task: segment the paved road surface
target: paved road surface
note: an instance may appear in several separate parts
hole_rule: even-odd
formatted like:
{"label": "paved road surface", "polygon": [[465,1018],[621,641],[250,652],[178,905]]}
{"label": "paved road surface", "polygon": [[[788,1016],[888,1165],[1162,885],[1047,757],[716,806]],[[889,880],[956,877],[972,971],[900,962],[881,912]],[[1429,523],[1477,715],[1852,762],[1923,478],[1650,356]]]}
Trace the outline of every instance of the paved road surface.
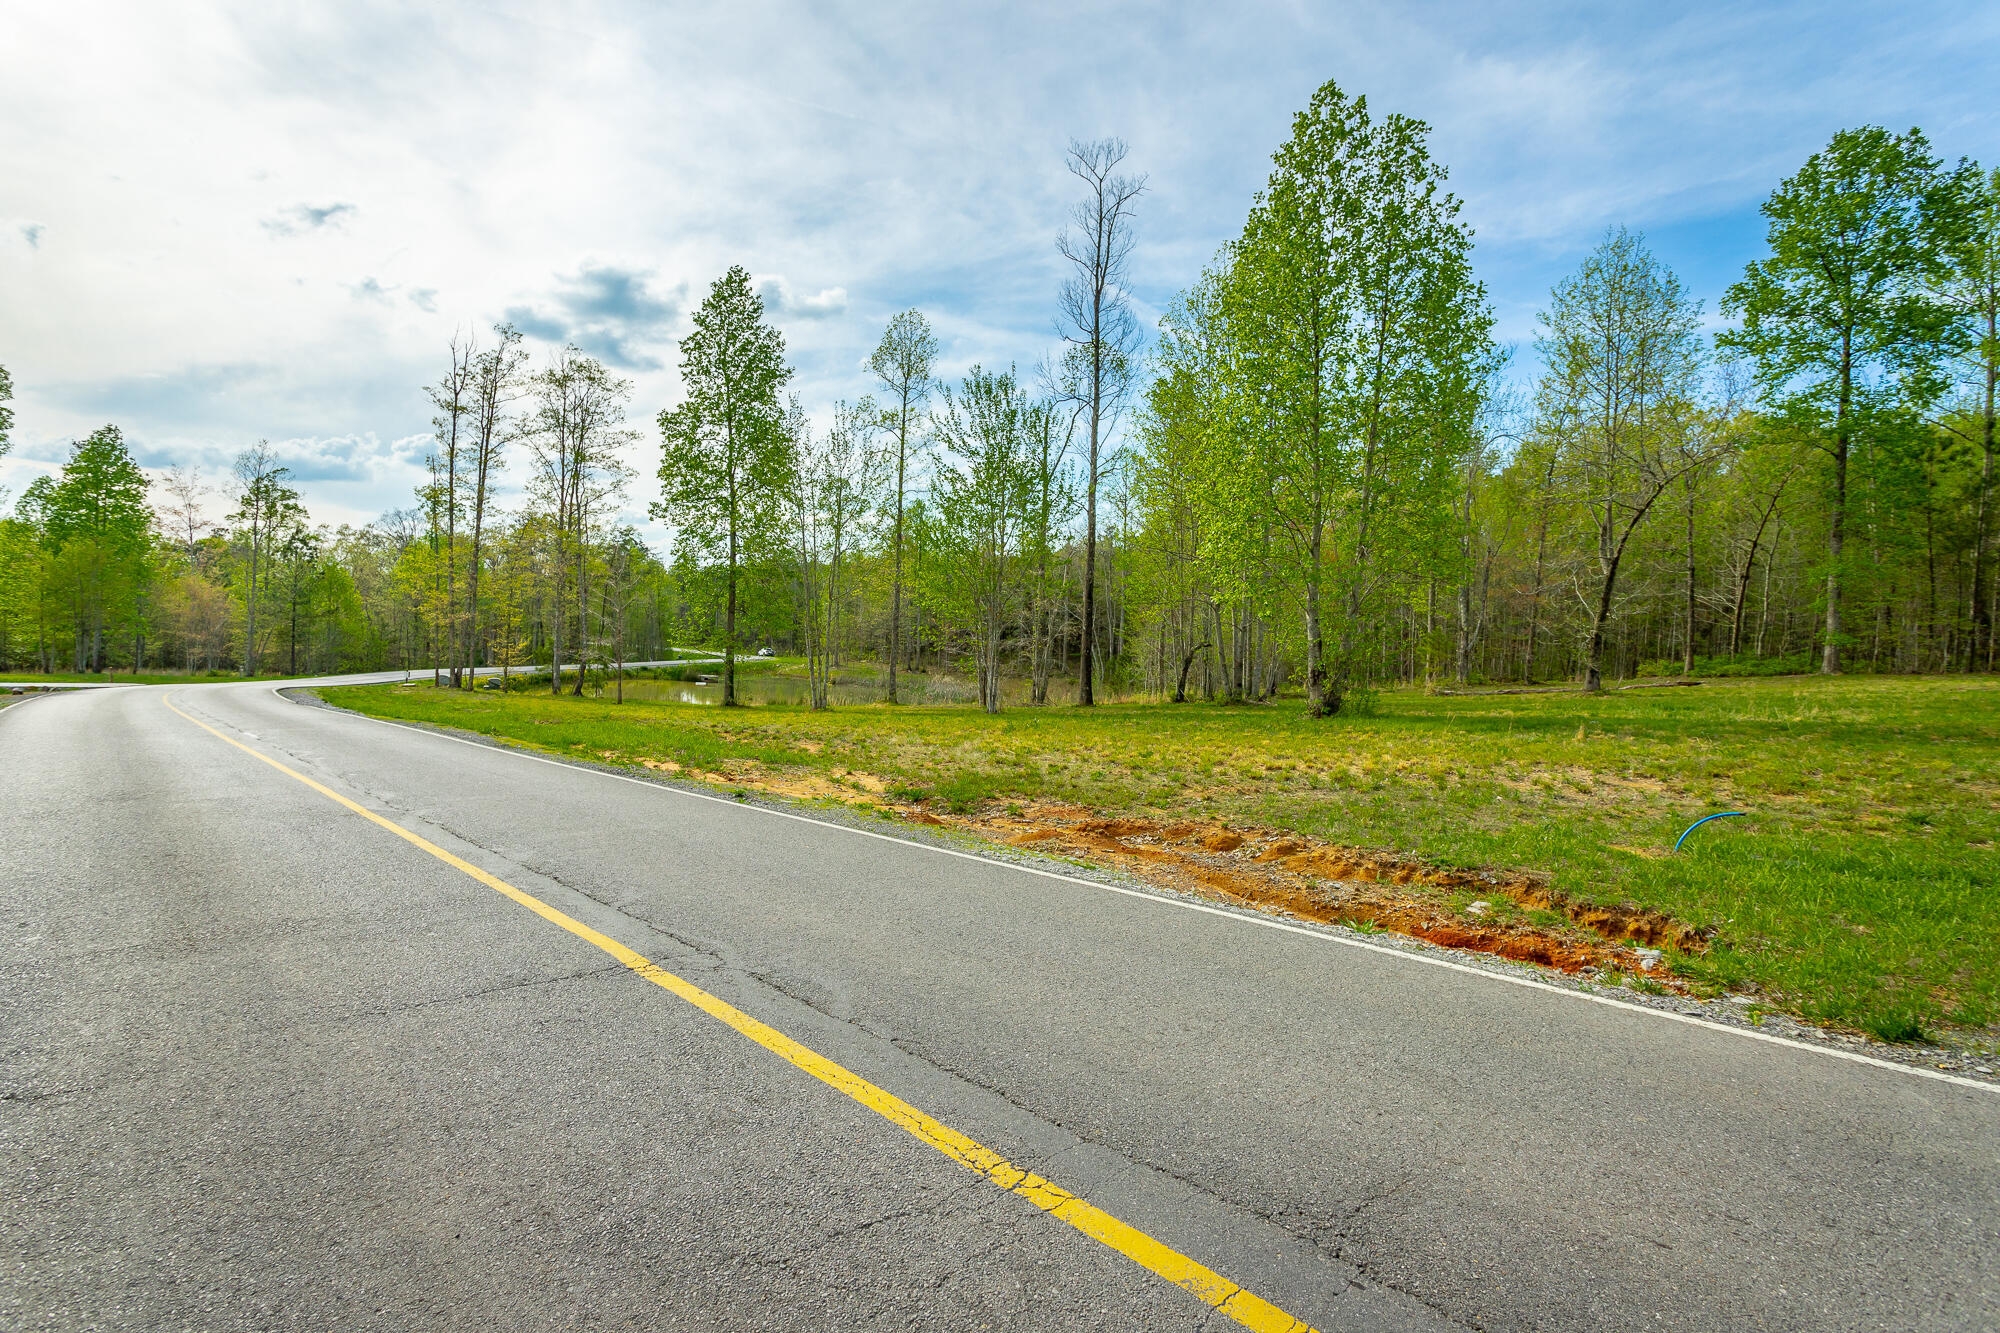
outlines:
{"label": "paved road surface", "polygon": [[173,707],[630,948],[1027,1169],[1033,1170],[1319,1329],[1976,1329],[2000,1327],[2000,1094],[1734,1036],[1260,925],[298,705],[262,685],[92,690],[0,713],[0,1327],[27,1329],[1187,1329],[1228,1326],[1222,1312],[981,1176],[473,877],[178,715]]}

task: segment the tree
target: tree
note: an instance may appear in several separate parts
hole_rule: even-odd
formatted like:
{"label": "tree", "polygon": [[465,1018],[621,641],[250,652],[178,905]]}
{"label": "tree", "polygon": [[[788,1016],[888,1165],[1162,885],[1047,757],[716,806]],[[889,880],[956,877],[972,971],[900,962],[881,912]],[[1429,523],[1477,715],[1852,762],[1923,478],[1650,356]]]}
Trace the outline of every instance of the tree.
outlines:
{"label": "tree", "polygon": [[981,705],[991,714],[1001,709],[1000,660],[1004,634],[1018,611],[1019,594],[1014,567],[1036,489],[1032,446],[1026,434],[1029,405],[1012,372],[989,373],[974,365],[958,393],[941,389],[941,406],[932,419],[933,434],[947,452],[937,474],[933,497],[951,565],[940,591],[973,625]]}
{"label": "tree", "polygon": [[829,707],[831,646],[834,617],[831,567],[835,561],[831,512],[836,471],[831,458],[831,435],[816,439],[797,396],[791,397],[785,420],[796,460],[785,499],[786,524],[789,529],[796,584],[798,637],[807,665],[809,707],[818,712]]}
{"label": "tree", "polygon": [[533,488],[553,519],[553,587],[549,606],[552,624],[551,690],[560,694],[567,587],[570,571],[574,569],[578,673],[572,694],[581,697],[588,658],[590,532],[605,503],[622,492],[628,475],[618,451],[635,438],[623,425],[625,404],[631,394],[631,382],[611,376],[600,362],[570,345],[555,355],[549,367],[531,380],[537,403],[528,423],[539,467]]}
{"label": "tree", "polygon": [[746,545],[772,536],[796,467],[793,443],[778,396],[793,372],[785,363],[783,335],[764,321],[764,307],[744,268],[734,265],[714,284],[693,318],[693,331],[680,343],[684,403],[659,415],[664,452],[659,472],[663,495],[651,510],[655,517],[678,524],[683,540],[726,561],[726,601],[724,643],[724,705],[737,705],[735,661],[741,567]]}
{"label": "tree", "polygon": [[467,628],[465,655],[468,688],[472,687],[480,641],[480,593],[484,535],[493,481],[504,464],[504,450],[511,433],[506,413],[518,392],[527,354],[521,347],[522,334],[510,323],[495,326],[498,345],[473,357],[471,394],[472,504],[468,586],[465,616]]}
{"label": "tree", "polygon": [[199,570],[202,534],[212,526],[207,519],[203,500],[209,489],[202,480],[199,470],[175,463],[161,483],[164,500],[159,509],[162,524],[168,535],[181,549],[191,570]]}
{"label": "tree", "polygon": [[[1454,558],[1449,530],[1459,462],[1470,447],[1491,350],[1485,293],[1470,272],[1471,235],[1427,150],[1424,124],[1394,114],[1373,122],[1364,99],[1348,97],[1329,81],[1298,116],[1238,241],[1181,308],[1168,352],[1206,383],[1199,398],[1211,421],[1195,433],[1211,484],[1211,536],[1242,568],[1280,553],[1296,575],[1309,707],[1316,717],[1339,712],[1362,657],[1362,637],[1382,621],[1384,572],[1399,563],[1433,569]],[[1338,660],[1328,668],[1329,617],[1338,609]]]}
{"label": "tree", "polygon": [[915,309],[903,311],[892,318],[868,363],[888,399],[882,421],[894,433],[895,445],[891,547],[893,565],[886,694],[887,703],[898,703],[897,677],[902,649],[902,611],[904,584],[905,507],[912,454],[912,429],[928,404],[939,345],[924,316]]}
{"label": "tree", "polygon": [[228,517],[248,543],[248,577],[244,600],[245,622],[242,671],[246,677],[255,675],[258,663],[258,601],[262,560],[273,537],[300,512],[298,492],[288,484],[290,469],[278,464],[267,440],[260,440],[255,446],[240,453],[232,469],[239,486],[238,509]]}
{"label": "tree", "polygon": [[1857,448],[1891,447],[1904,411],[1933,402],[1944,388],[1936,369],[1952,316],[1927,290],[1941,277],[1948,251],[1942,241],[1953,207],[1951,189],[1920,130],[1898,136],[1872,126],[1840,132],[1762,205],[1771,255],[1750,265],[1724,297],[1723,311],[1742,320],[1721,341],[1752,359],[1759,389],[1774,406],[1811,427],[1830,463],[1822,673],[1839,672],[1843,642],[1842,605],[1850,462]]}
{"label": "tree", "polygon": [[616,687],[615,701],[622,705],[624,672],[630,612],[645,580],[655,566],[643,543],[632,528],[621,524],[611,535],[603,550],[603,577],[601,581],[604,621],[608,625],[609,649],[615,671]]}
{"label": "tree", "polygon": [[810,619],[806,628],[809,652],[815,643],[823,650],[824,666],[814,685],[814,707],[826,707],[830,668],[840,662],[839,628],[842,562],[874,513],[887,459],[871,439],[882,418],[874,401],[864,398],[857,404],[835,402],[832,428],[815,442],[800,413],[795,412],[791,430],[798,452],[794,527],[798,533],[808,605],[819,590],[813,565],[823,558],[826,569],[819,619]]}
{"label": "tree", "polygon": [[1947,270],[1937,293],[1956,317],[1959,335],[1955,340],[1963,406],[1971,410],[1945,417],[1945,428],[1978,447],[1979,470],[1975,493],[1970,588],[1971,632],[1965,640],[1965,666],[1992,669],[1997,651],[1993,620],[1996,439],[1996,387],[2000,387],[2000,167],[1987,172],[1963,170],[1953,176],[1961,197],[1956,208],[1959,224],[1947,248]]}
{"label": "tree", "polygon": [[10,433],[14,418],[13,409],[7,405],[13,398],[11,377],[4,366],[0,366],[0,457],[4,457],[11,447]]}
{"label": "tree", "polygon": [[285,564],[288,619],[288,675],[297,676],[301,605],[308,602],[314,581],[321,572],[322,537],[308,525],[302,512],[273,542],[274,558]]}
{"label": "tree", "polygon": [[1106,460],[1104,447],[1128,393],[1141,332],[1126,295],[1136,201],[1145,188],[1147,178],[1117,174],[1129,150],[1122,140],[1108,138],[1087,143],[1072,141],[1065,156],[1066,166],[1085,186],[1086,196],[1072,211],[1069,225],[1057,238],[1057,250],[1074,270],[1060,290],[1058,328],[1072,348],[1067,377],[1088,421],[1084,483],[1085,525],[1082,623],[1078,702],[1085,707],[1094,704],[1094,646],[1097,600],[1098,493]]}
{"label": "tree", "polygon": [[1554,441],[1560,468],[1590,518],[1595,537],[1596,575],[1584,669],[1584,690],[1601,691],[1603,651],[1621,568],[1633,537],[1667,488],[1705,460],[1708,452],[1696,441],[1693,399],[1700,362],[1698,304],[1687,297],[1674,274],[1658,263],[1639,235],[1622,228],[1611,231],[1574,274],[1556,285],[1536,343],[1546,366],[1538,387],[1537,429]]}
{"label": "tree", "polygon": [[56,571],[68,595],[75,670],[106,670],[106,629],[121,612],[131,614],[147,580],[145,561],[152,519],[147,503],[147,481],[130,454],[117,427],[106,425],[75,444],[58,480],[47,492],[41,508],[43,537],[56,559]]}
{"label": "tree", "polygon": [[1078,510],[1078,496],[1067,458],[1078,414],[1056,396],[1055,372],[1045,364],[1041,376],[1045,395],[1027,403],[1022,414],[1022,431],[1027,444],[1030,475],[1030,497],[1022,535],[1024,556],[1033,562],[1032,584],[1029,590],[1028,631],[1030,642],[1030,698],[1035,705],[1046,705],[1054,666],[1058,605],[1053,569],[1066,529]]}
{"label": "tree", "polygon": [[449,371],[426,392],[438,414],[432,421],[437,450],[438,491],[437,501],[440,520],[443,588],[440,601],[443,657],[447,659],[452,687],[461,685],[463,660],[458,652],[456,577],[458,562],[458,524],[463,490],[462,457],[466,450],[465,418],[473,412],[474,346],[454,335],[449,344]]}

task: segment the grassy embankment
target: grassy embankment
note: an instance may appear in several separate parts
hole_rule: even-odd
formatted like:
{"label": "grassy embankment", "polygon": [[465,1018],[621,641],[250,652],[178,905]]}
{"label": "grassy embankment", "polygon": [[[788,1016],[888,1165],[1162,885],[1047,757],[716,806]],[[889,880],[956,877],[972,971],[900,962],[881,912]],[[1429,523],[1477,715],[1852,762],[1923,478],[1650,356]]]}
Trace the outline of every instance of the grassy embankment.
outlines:
{"label": "grassy embankment", "polygon": [[[1059,801],[1117,815],[1274,829],[1357,848],[1399,849],[1443,866],[1538,872],[1572,900],[1634,903],[1714,932],[1706,948],[1667,951],[1666,967],[1693,986],[1745,989],[1809,1019],[1908,1041],[1943,1023],[1990,1025],[2000,1011],[2000,683],[1967,679],[1802,678],[1606,693],[1436,696],[1391,692],[1373,716],[1312,722],[1295,701],[1264,707],[1128,704],[1084,710],[852,707],[821,714],[783,705],[743,709],[376,687],[330,692],[334,701],[375,715],[450,725],[557,752],[772,785],[771,779],[814,778],[822,791],[885,792],[890,799],[943,811],[1020,810],[1022,802]],[[1678,856],[1667,851],[1690,820],[1724,808],[1752,814],[1699,829]]]}

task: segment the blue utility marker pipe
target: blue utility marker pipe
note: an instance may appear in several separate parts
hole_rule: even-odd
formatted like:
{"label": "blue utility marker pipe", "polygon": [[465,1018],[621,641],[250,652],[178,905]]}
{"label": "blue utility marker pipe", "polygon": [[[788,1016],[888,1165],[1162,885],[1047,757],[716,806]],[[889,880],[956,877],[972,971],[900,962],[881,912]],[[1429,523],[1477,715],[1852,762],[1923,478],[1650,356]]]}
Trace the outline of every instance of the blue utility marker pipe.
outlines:
{"label": "blue utility marker pipe", "polygon": [[1690,833],[1703,824],[1718,819],[1732,817],[1747,817],[1746,812],[1729,811],[1712,814],[1696,821],[1683,831],[1674,846],[1674,851],[1678,852],[1682,844]]}

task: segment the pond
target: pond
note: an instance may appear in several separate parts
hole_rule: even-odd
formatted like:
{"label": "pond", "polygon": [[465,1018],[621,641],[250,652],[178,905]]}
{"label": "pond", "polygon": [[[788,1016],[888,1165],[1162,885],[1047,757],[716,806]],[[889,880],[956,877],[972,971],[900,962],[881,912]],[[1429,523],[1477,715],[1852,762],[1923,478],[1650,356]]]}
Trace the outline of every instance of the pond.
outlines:
{"label": "pond", "polygon": [[[974,705],[979,701],[976,682],[964,678],[909,672],[898,677],[898,691],[901,703]],[[752,670],[738,674],[738,699],[745,704],[806,705],[809,701],[809,683],[804,676]],[[709,683],[627,679],[624,694],[628,700],[720,706],[724,689],[720,683]],[[838,707],[883,702],[887,689],[884,679],[872,670],[851,674],[836,670],[829,691],[830,703]],[[1027,681],[1004,681],[1003,698],[1008,705],[1026,705],[1029,695]],[[1066,701],[1074,691],[1058,685],[1051,690],[1051,701]],[[615,687],[607,684],[604,697],[612,697]]]}

